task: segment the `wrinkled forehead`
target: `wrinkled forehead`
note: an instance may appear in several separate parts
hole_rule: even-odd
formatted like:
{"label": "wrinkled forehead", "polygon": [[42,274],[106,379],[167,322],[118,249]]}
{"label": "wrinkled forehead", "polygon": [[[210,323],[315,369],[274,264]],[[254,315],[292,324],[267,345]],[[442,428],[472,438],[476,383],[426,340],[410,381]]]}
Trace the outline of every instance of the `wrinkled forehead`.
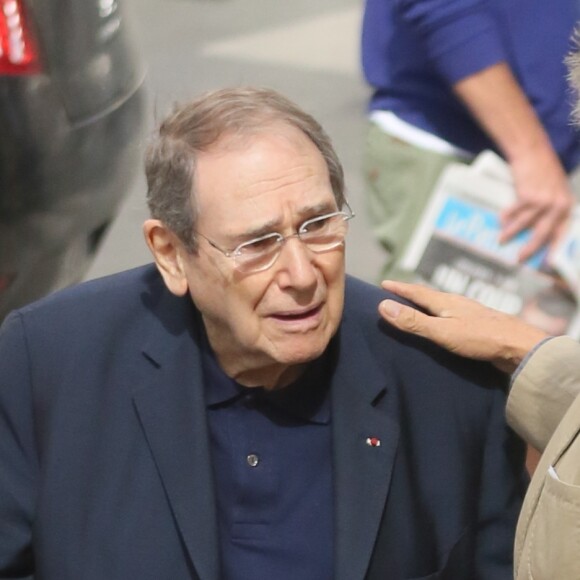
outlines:
{"label": "wrinkled forehead", "polygon": [[224,213],[224,217],[236,211],[251,207],[256,211],[267,208],[273,204],[296,202],[302,204],[301,197],[311,197],[314,204],[324,203],[326,197],[333,198],[328,169],[322,154],[308,136],[298,129],[288,125],[276,124],[264,130],[241,134],[237,133],[225,135],[211,148],[197,156],[194,187],[200,218],[208,214]]}

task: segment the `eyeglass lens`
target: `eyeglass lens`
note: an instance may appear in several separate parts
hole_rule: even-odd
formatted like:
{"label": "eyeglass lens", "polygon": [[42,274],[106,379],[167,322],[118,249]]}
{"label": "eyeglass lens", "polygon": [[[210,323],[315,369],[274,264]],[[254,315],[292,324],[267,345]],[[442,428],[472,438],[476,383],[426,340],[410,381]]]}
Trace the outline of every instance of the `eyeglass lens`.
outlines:
{"label": "eyeglass lens", "polygon": [[[298,237],[312,251],[318,253],[325,252],[337,247],[343,243],[348,227],[347,221],[352,217],[345,213],[341,212],[335,214],[314,218],[305,222],[299,229],[298,233],[286,237]],[[245,272],[265,270],[273,264],[279,255],[286,238],[279,234],[273,233],[241,245],[234,251],[234,259],[239,270]]]}

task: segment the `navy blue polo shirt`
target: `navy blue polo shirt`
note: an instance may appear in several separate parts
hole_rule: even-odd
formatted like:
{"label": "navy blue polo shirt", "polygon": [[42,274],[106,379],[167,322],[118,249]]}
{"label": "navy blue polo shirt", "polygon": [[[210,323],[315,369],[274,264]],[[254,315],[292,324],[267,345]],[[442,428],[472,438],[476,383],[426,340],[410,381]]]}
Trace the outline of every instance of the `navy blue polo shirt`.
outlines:
{"label": "navy blue polo shirt", "polygon": [[210,352],[205,351],[204,356],[207,413],[215,478],[222,572],[222,580],[331,580],[333,576],[333,517],[332,444],[330,418],[328,355],[312,363],[299,380],[285,388],[274,392],[241,386],[223,372]]}

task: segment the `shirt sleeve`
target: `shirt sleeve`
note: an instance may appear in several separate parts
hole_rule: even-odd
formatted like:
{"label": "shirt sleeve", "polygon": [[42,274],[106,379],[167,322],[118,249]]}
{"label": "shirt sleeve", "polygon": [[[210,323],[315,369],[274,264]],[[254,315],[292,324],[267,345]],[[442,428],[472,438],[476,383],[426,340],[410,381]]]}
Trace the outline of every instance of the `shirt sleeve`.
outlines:
{"label": "shirt sleeve", "polygon": [[0,578],[23,578],[33,573],[32,536],[32,526],[34,517],[37,458],[35,448],[30,374],[26,342],[20,317],[15,313],[8,317],[0,329],[0,545]]}
{"label": "shirt sleeve", "polygon": [[508,399],[506,411],[508,422],[523,438],[539,450],[543,450],[569,407],[580,393],[580,344],[570,337],[562,336],[542,342],[518,370],[514,378]]}
{"label": "shirt sleeve", "polygon": [[514,382],[522,370],[523,370],[527,363],[537,350],[545,343],[550,340],[554,338],[553,336],[548,336],[536,344],[526,355],[513,373],[511,377],[510,384],[510,389]]}
{"label": "shirt sleeve", "polygon": [[485,1],[481,0],[397,0],[402,18],[415,30],[423,41],[427,56],[434,64],[441,75],[451,84],[493,65],[506,60],[506,51],[496,19]]}

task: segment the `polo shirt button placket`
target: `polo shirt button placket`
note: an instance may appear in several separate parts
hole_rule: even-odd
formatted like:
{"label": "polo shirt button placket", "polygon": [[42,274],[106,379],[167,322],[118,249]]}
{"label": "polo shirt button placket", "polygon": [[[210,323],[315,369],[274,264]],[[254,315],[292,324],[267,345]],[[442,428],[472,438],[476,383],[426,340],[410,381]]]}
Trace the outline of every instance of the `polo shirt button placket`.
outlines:
{"label": "polo shirt button placket", "polygon": [[257,399],[256,394],[252,393],[249,393],[244,396],[244,404],[247,409],[255,409],[257,406]]}

